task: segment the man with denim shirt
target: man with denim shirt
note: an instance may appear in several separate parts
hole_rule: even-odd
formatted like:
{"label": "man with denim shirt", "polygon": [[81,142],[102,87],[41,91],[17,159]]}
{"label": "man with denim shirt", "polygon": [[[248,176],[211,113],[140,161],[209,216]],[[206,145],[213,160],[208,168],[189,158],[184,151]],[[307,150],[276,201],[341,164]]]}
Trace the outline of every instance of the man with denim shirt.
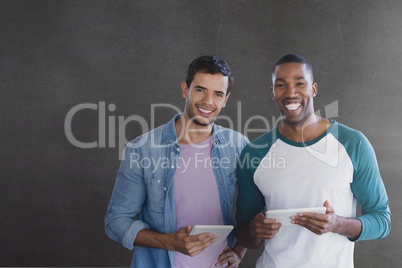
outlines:
{"label": "man with denim shirt", "polygon": [[137,138],[128,144],[125,150],[105,219],[105,230],[109,237],[129,249],[135,248],[131,267],[237,267],[245,253],[245,249],[235,242],[233,232],[222,245],[211,245],[217,237],[212,233],[205,233],[197,235],[189,235],[194,224],[234,225],[232,206],[236,188],[236,161],[243,148],[248,142],[247,138],[235,131],[216,125],[214,121],[228,100],[233,79],[229,65],[217,56],[203,56],[194,60],[189,66],[186,81],[181,84],[182,94],[186,101],[184,112],[177,115],[167,123]]}

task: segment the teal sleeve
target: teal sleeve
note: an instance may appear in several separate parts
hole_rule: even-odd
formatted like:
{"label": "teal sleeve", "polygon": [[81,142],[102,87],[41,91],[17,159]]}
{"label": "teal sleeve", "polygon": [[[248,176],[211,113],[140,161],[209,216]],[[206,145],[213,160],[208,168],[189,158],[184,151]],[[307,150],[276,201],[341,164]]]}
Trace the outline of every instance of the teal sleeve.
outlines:
{"label": "teal sleeve", "polygon": [[352,191],[358,202],[360,204],[362,215],[358,217],[362,223],[362,231],[360,236],[357,241],[376,239],[380,239],[385,237],[389,234],[391,227],[391,213],[389,207],[389,203],[385,187],[380,174],[375,153],[371,145],[367,139],[362,133],[358,132],[350,141],[353,145],[349,146],[349,154],[354,165],[354,173],[352,185],[351,184]]}
{"label": "teal sleeve", "polygon": [[255,170],[257,167],[256,163],[259,160],[251,157],[249,150],[252,147],[247,146],[243,151],[240,157],[240,160],[237,165],[238,190],[238,194],[236,204],[236,221],[242,223],[247,223],[251,221],[256,215],[264,210],[265,206],[265,200],[262,194],[254,182],[253,177]]}

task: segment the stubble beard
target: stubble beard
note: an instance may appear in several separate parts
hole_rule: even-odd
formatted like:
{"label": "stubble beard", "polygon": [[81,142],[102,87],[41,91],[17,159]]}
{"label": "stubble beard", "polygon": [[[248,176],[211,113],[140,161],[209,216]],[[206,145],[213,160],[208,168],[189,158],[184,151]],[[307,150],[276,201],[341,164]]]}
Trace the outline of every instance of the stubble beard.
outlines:
{"label": "stubble beard", "polygon": [[200,116],[196,116],[191,108],[192,107],[187,107],[186,110],[187,114],[188,114],[191,121],[200,126],[204,126],[205,127],[213,124],[215,120],[216,119],[210,120],[206,119],[205,118],[206,122],[203,122],[198,119],[199,118],[203,118]]}

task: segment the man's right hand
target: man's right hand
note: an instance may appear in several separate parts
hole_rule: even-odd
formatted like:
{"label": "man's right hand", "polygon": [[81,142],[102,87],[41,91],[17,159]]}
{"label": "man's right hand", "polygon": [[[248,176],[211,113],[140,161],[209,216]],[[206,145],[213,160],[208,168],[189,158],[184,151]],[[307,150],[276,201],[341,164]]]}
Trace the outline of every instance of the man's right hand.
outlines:
{"label": "man's right hand", "polygon": [[270,218],[266,218],[263,213],[258,213],[255,217],[249,224],[249,226],[250,234],[254,237],[260,240],[269,239],[273,238],[279,230],[282,225],[282,224],[275,219]]}
{"label": "man's right hand", "polygon": [[243,246],[249,249],[256,249],[260,247],[265,239],[270,239],[274,237],[279,230],[282,224],[275,219],[270,218],[266,218],[263,213],[258,213],[250,222],[244,223],[238,223],[237,228],[237,232],[236,234],[239,241]]}
{"label": "man's right hand", "polygon": [[180,252],[186,255],[193,256],[197,255],[210,245],[217,239],[216,235],[210,232],[200,234],[196,235],[190,235],[190,233],[192,228],[189,224],[189,226],[180,228],[177,232],[170,235],[169,242],[172,248],[168,250],[176,251]]}

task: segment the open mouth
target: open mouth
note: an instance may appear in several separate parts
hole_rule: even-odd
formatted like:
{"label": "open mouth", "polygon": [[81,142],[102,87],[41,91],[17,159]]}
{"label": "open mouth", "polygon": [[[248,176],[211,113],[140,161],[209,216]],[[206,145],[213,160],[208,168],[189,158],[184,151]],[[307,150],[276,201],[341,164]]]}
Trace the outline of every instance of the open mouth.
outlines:
{"label": "open mouth", "polygon": [[200,112],[204,115],[208,116],[209,115],[213,112],[213,110],[209,110],[204,108],[198,107],[197,107]]}
{"label": "open mouth", "polygon": [[292,103],[286,103],[285,106],[289,111],[294,111],[298,109],[301,105],[301,103],[299,102],[294,102]]}

